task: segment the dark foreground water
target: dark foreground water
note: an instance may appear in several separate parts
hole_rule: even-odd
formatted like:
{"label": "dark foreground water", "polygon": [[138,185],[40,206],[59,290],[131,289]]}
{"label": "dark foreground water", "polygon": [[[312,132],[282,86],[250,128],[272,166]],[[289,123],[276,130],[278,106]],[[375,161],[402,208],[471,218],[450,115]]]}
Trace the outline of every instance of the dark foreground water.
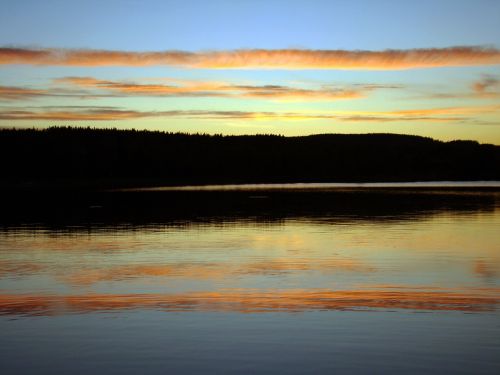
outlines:
{"label": "dark foreground water", "polygon": [[0,374],[177,374],[438,373],[500,374],[500,195],[497,187],[445,186],[404,186],[304,186],[232,189],[196,189],[86,193],[3,193],[0,217]]}

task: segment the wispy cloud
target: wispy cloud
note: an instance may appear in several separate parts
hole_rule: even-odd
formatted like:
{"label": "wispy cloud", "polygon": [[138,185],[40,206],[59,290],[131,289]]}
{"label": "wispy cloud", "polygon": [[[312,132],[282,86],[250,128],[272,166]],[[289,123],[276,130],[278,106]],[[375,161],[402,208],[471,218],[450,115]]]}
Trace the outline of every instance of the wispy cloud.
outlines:
{"label": "wispy cloud", "polygon": [[462,117],[443,117],[421,116],[370,116],[354,115],[340,118],[341,121],[356,122],[399,122],[416,121],[425,123],[426,122],[463,122],[469,120]]}
{"label": "wispy cloud", "polygon": [[75,98],[80,99],[86,99],[102,97],[114,97],[118,95],[111,93],[92,93],[86,90],[72,88],[50,87],[41,89],[35,88],[11,86],[0,86],[0,101],[17,101],[28,100],[45,97]]}
{"label": "wispy cloud", "polygon": [[87,107],[83,106],[55,107],[30,107],[16,108],[8,107],[0,108],[0,120],[83,120],[102,121],[160,117],[180,118],[210,120],[303,120],[333,120],[341,122],[405,122],[409,121],[434,122],[464,122],[470,120],[470,116],[487,113],[499,113],[500,105],[488,105],[490,106],[451,107],[373,112],[374,111],[291,112],[212,110],[179,110],[157,111],[141,111],[129,109],[123,109],[116,107]]}
{"label": "wispy cloud", "polygon": [[374,70],[393,70],[458,66],[500,65],[500,50],[493,48],[466,46],[460,47],[372,51],[360,50],[319,50],[297,49],[251,49],[195,52],[177,51],[138,52],[101,50],[0,48],[0,64],[58,65],[63,66],[144,66],[163,65],[190,68],[217,69],[351,69]]}
{"label": "wispy cloud", "polygon": [[500,79],[496,76],[488,74],[483,74],[480,78],[472,82],[469,86],[467,90],[460,90],[453,92],[435,92],[431,94],[425,94],[423,98],[442,99],[495,99],[500,98]]}
{"label": "wispy cloud", "polygon": [[119,120],[159,116],[159,112],[145,112],[130,110],[100,108],[92,108],[77,110],[69,108],[65,109],[43,110],[35,110],[19,109],[0,111],[0,120],[62,120],[67,121],[90,120],[94,121]]}
{"label": "wispy cloud", "polygon": [[432,108],[424,108],[404,110],[389,111],[381,112],[365,112],[366,114],[383,115],[419,116],[436,115],[463,115],[476,114],[496,112],[500,111],[500,104],[493,105],[469,106],[442,107]]}
{"label": "wispy cloud", "polygon": [[9,100],[16,100],[27,99],[41,96],[45,96],[48,94],[47,90],[42,90],[26,88],[19,87],[5,86],[0,86],[0,99]]}
{"label": "wispy cloud", "polygon": [[500,80],[496,76],[490,75],[483,75],[481,79],[473,83],[472,87],[475,93],[482,97],[491,97],[489,96],[500,97],[500,92],[497,90],[500,89]]}
{"label": "wispy cloud", "polygon": [[159,117],[168,117],[211,120],[240,119],[250,120],[275,119],[323,119],[334,118],[334,116],[323,114],[305,114],[285,112],[265,112],[235,111],[193,110],[148,111],[144,111],[104,108],[97,107],[78,110],[67,108],[45,110],[43,108],[30,110],[24,109],[9,109],[0,111],[0,120],[73,120],[77,121],[86,120],[99,121]]}
{"label": "wispy cloud", "polygon": [[185,81],[177,81],[173,84],[144,84],[129,82],[102,80],[90,77],[63,77],[54,82],[91,89],[97,89],[117,95],[130,96],[156,96],[179,97],[211,97],[244,98],[286,101],[284,100],[299,101],[311,100],[320,101],[324,100],[353,99],[365,97],[367,92],[380,88],[375,85],[357,85],[353,87],[323,87],[316,89],[309,89],[278,85],[238,85],[219,82]]}

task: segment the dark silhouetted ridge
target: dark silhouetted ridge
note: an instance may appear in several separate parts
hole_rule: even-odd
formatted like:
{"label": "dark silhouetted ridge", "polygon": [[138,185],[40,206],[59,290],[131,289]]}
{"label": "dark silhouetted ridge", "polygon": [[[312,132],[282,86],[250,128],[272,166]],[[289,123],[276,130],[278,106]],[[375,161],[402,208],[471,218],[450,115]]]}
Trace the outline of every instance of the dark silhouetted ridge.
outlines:
{"label": "dark silhouetted ridge", "polygon": [[500,146],[479,143],[474,141],[458,141],[444,142],[417,136],[390,134],[325,134],[296,137],[288,137],[273,135],[231,136],[127,130],[58,127],[42,130],[9,129],[0,131],[0,149],[3,185],[20,184],[24,186],[46,185],[131,186],[135,185],[282,182],[344,182],[462,180],[500,180]]}

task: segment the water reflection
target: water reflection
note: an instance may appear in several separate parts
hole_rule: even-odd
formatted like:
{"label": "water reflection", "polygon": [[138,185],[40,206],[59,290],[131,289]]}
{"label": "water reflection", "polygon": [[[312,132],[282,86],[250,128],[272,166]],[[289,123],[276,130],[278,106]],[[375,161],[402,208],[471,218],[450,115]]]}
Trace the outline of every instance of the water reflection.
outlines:
{"label": "water reflection", "polygon": [[498,192],[490,189],[393,189],[323,191],[267,191],[258,199],[249,191],[125,192],[82,193],[78,196],[10,197],[0,216],[0,310],[2,314],[41,314],[152,309],[165,311],[186,310],[249,312],[363,309],[393,309],[447,311],[494,311],[498,307],[500,287],[500,265]]}
{"label": "water reflection", "polygon": [[131,191],[135,192],[142,191],[236,191],[264,191],[266,192],[274,190],[284,191],[288,190],[316,190],[351,189],[396,188],[462,188],[466,187],[479,188],[485,187],[500,188],[500,181],[421,181],[419,182],[379,182],[357,183],[275,183],[253,184],[236,184],[212,185],[165,186],[140,188],[127,188],[115,189],[112,191]]}
{"label": "water reflection", "polygon": [[68,231],[119,230],[133,231],[165,225],[181,227],[203,224],[209,225],[218,224],[223,225],[239,222],[247,224],[274,224],[291,219],[299,221],[320,221],[324,223],[357,224],[363,222],[411,221],[422,220],[434,215],[450,213],[460,215],[494,212],[498,199],[498,188],[442,188],[356,189],[294,189],[259,191],[245,190],[157,191],[83,192],[76,193],[58,192],[48,192],[5,194],[1,195],[0,227],[10,231],[23,230],[27,228]]}
{"label": "water reflection", "polygon": [[93,373],[161,373],[188,374],[197,373],[373,373],[499,373],[500,346],[498,321],[500,310],[500,227],[499,192],[491,187],[389,188],[370,189],[252,190],[224,191],[57,192],[1,194],[0,198],[0,349],[4,373]]}
{"label": "water reflection", "polygon": [[425,291],[405,290],[370,290],[340,291],[308,289],[304,290],[254,291],[250,290],[195,292],[168,295],[150,294],[127,294],[43,295],[0,295],[0,315],[49,315],[67,313],[110,312],[108,311],[135,309],[154,309],[164,311],[219,311],[249,313],[258,313],[274,311],[295,312],[335,310],[378,309],[409,309],[416,310],[477,312],[494,310],[500,302],[499,289],[478,289],[465,292],[438,290]]}

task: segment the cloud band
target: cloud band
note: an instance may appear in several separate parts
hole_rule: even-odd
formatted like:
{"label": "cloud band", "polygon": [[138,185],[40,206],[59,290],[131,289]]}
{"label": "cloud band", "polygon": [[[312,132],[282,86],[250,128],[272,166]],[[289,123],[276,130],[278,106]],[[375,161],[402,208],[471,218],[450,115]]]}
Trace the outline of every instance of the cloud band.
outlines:
{"label": "cloud band", "polygon": [[126,51],[71,49],[42,49],[0,48],[0,64],[8,64],[74,66],[147,66],[162,65],[189,68],[218,69],[323,69],[360,70],[394,70],[443,67],[496,65],[500,64],[500,50],[493,48],[467,46],[461,47],[371,51],[359,50],[319,50],[297,49],[278,49],[274,50],[254,49],[197,52],[179,51],[136,52]]}

